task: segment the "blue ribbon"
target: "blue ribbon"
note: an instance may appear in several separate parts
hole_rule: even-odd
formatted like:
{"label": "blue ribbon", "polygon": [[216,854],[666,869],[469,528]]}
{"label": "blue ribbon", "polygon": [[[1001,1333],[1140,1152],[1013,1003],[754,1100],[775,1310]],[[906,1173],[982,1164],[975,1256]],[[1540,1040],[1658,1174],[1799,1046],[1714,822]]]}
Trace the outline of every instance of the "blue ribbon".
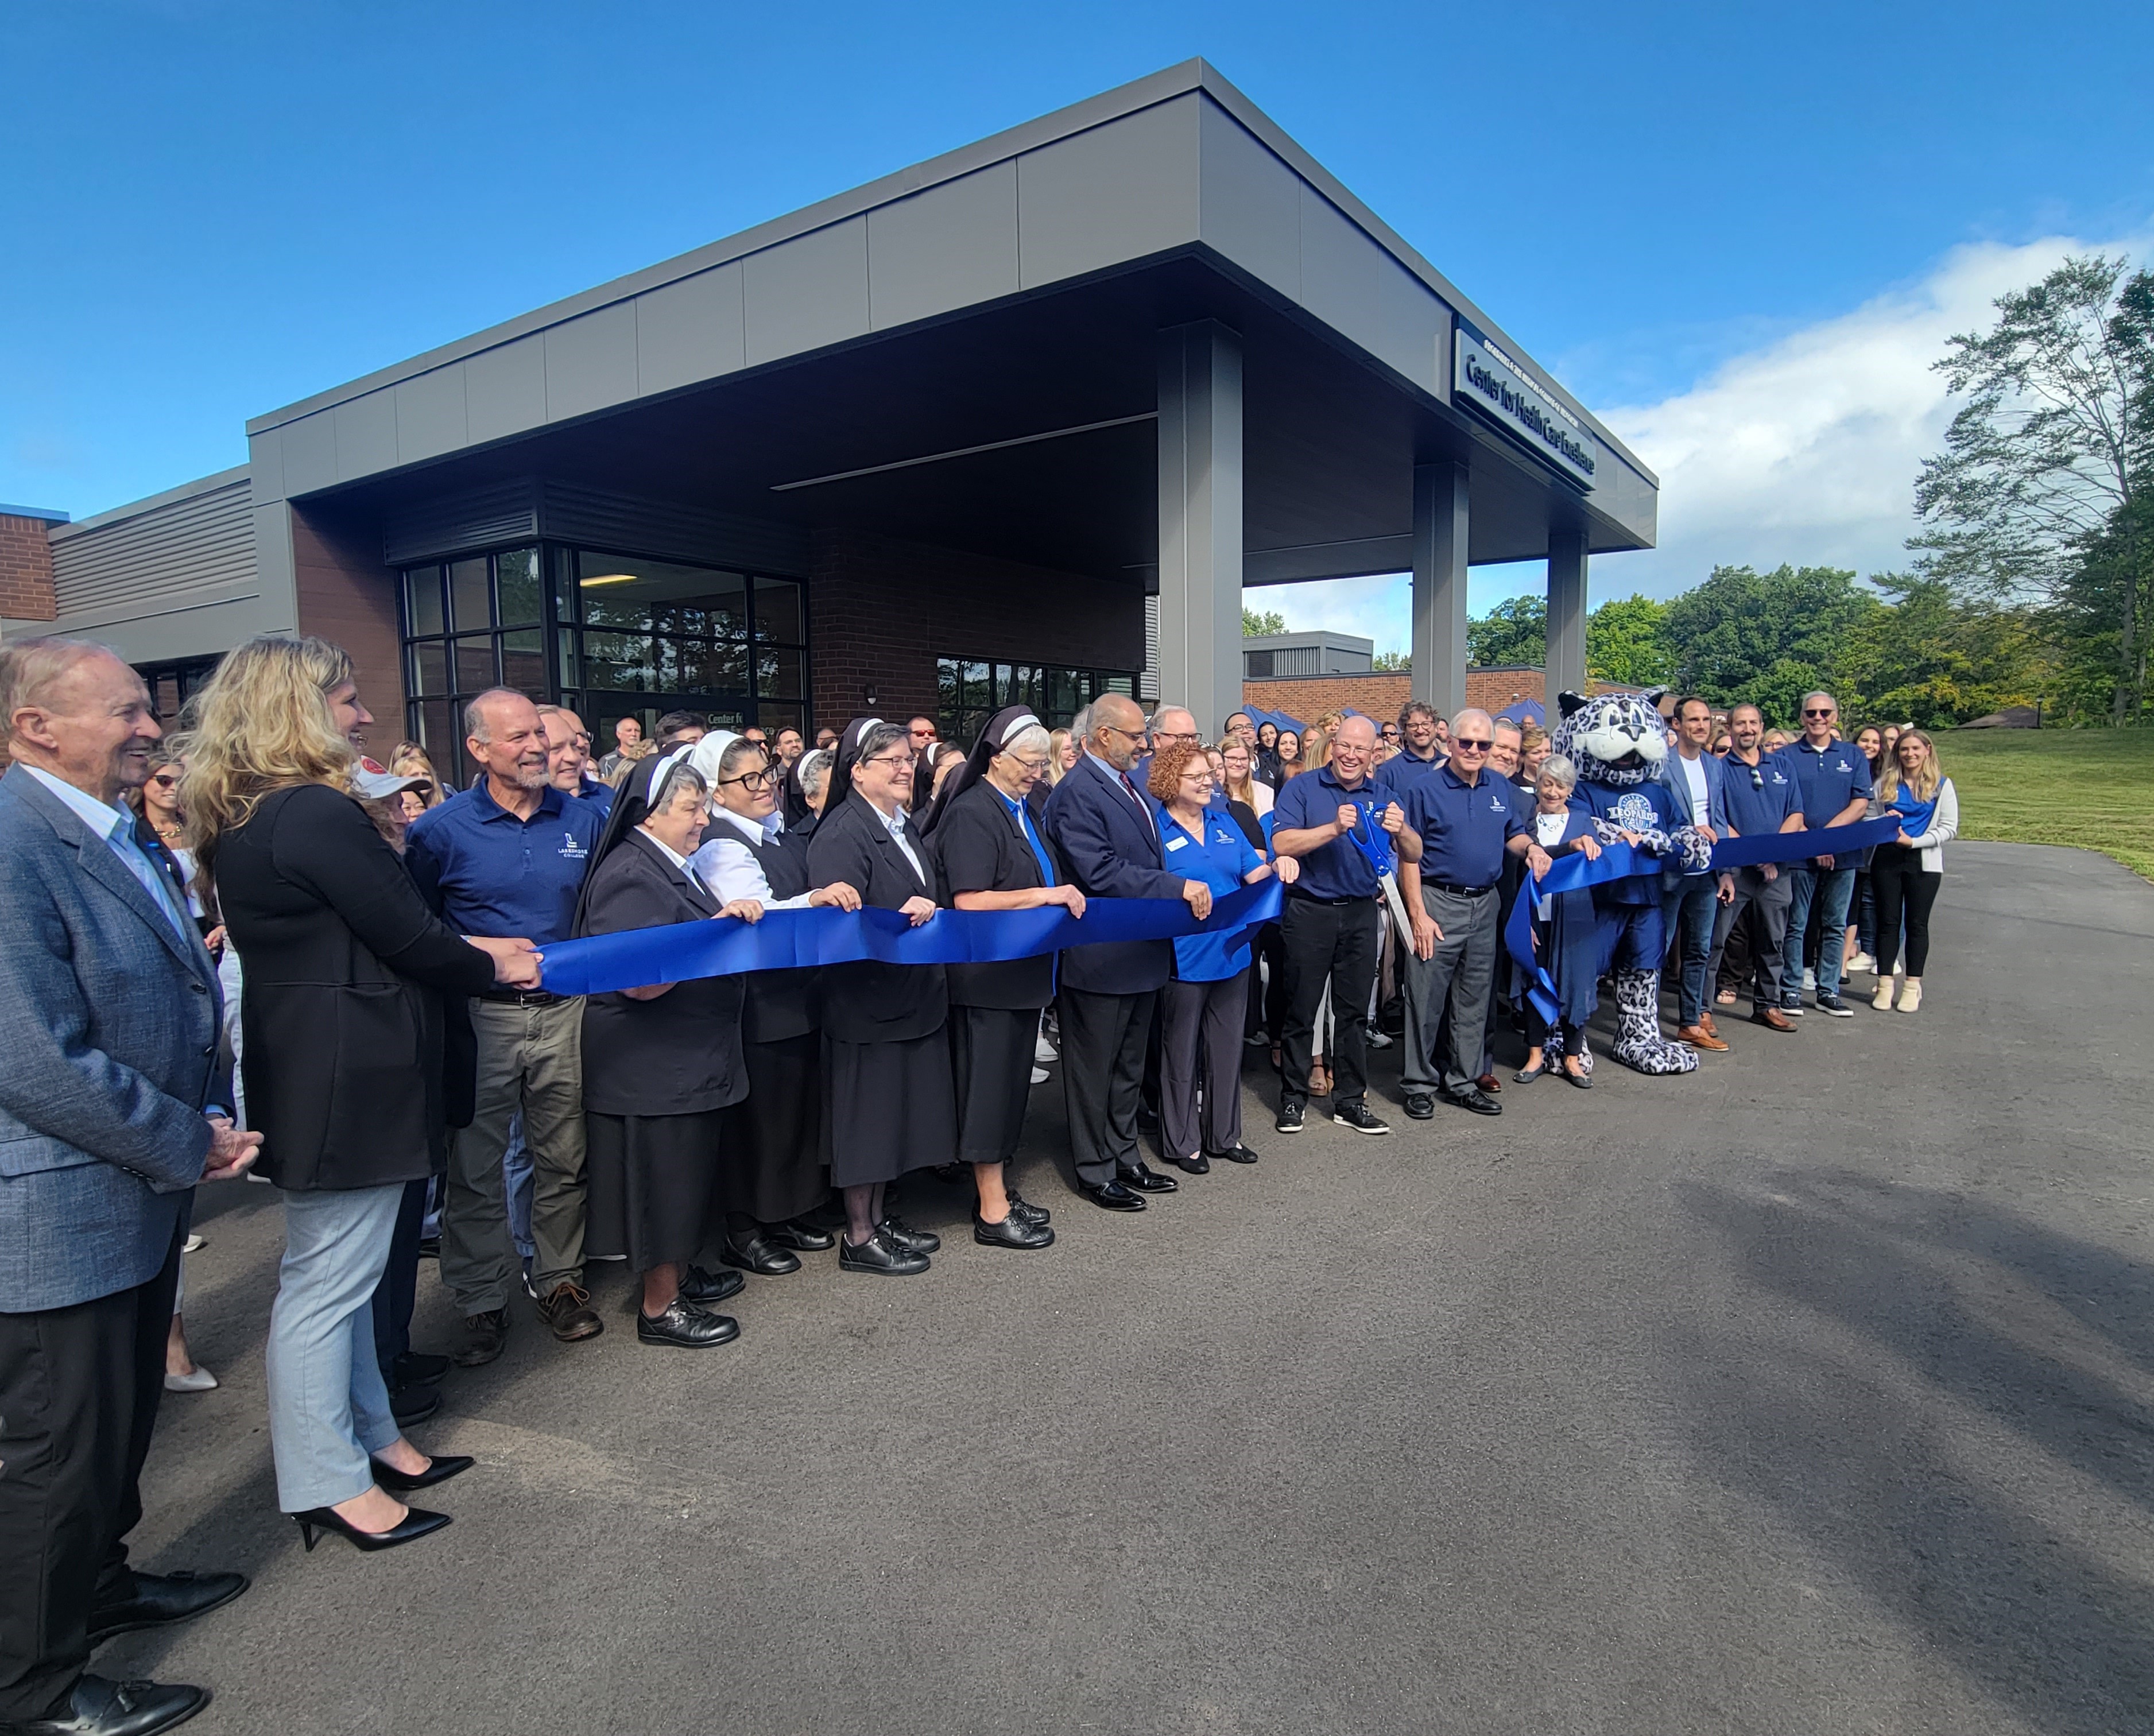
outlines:
{"label": "blue ribbon", "polygon": [[1275,876],[1216,900],[1210,918],[1199,923],[1182,900],[1091,899],[1081,920],[1059,905],[1008,912],[943,910],[918,928],[897,911],[868,907],[850,914],[829,906],[768,911],[758,923],[709,919],[571,940],[544,948],[544,985],[557,995],[582,995],[751,972],[870,961],[902,965],[1001,962],[1089,945],[1177,938],[1199,933],[1238,934],[1279,917],[1282,889]]}
{"label": "blue ribbon", "polygon": [[[1544,1022],[1554,1024],[1559,1010],[1554,981],[1534,954],[1531,927],[1532,907],[1540,899],[1624,878],[1660,875],[1662,860],[1621,842],[1604,845],[1595,860],[1574,852],[1554,860],[1547,874],[1522,888],[1503,936],[1507,950],[1528,977],[1528,996]],[[1716,875],[1744,866],[1806,860],[1822,854],[1841,855],[1896,839],[1900,821],[1890,815],[1844,826],[1790,833],[1726,838],[1713,846],[1711,872]]]}

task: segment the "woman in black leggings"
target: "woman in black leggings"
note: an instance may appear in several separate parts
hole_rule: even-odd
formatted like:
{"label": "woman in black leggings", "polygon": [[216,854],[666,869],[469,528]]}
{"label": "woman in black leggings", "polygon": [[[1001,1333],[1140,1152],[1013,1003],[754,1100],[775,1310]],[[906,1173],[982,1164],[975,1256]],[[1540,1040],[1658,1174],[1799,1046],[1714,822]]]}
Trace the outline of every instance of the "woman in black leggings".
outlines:
{"label": "woman in black leggings", "polygon": [[[1901,827],[1896,841],[1876,846],[1869,871],[1876,908],[1877,986],[1871,1003],[1875,1009],[1912,1013],[1920,1008],[1929,945],[1929,917],[1942,880],[1943,845],[1957,835],[1958,818],[1956,789],[1939,768],[1933,744],[1925,732],[1911,728],[1900,735],[1880,773],[1872,800],[1875,814],[1897,814]],[[1905,932],[1904,980],[1895,996],[1895,969]]]}

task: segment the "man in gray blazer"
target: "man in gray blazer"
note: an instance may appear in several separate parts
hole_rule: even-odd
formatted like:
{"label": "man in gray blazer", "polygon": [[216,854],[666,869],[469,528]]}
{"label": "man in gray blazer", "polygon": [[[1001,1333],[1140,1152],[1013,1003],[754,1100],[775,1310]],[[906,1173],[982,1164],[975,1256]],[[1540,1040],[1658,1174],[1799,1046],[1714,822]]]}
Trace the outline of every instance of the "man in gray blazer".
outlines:
{"label": "man in gray blazer", "polygon": [[[1704,871],[1686,873],[1678,857],[1663,864],[1662,908],[1666,942],[1674,955],[1678,993],[1678,1039],[1695,1049],[1724,1053],[1730,1046],[1718,1032],[1712,1011],[1707,969],[1718,908],[1734,899],[1733,876]],[[1729,835],[1723,761],[1707,751],[1712,728],[1711,704],[1701,697],[1681,697],[1672,714],[1677,740],[1661,767],[1661,780],[1674,799],[1674,812],[1690,819],[1708,842],[1716,843]]]}
{"label": "man in gray blazer", "polygon": [[79,641],[27,641],[0,650],[0,716],[12,762],[0,789],[0,1734],[68,1731],[100,1736],[147,1736],[190,1718],[208,1698],[200,1687],[110,1681],[84,1673],[91,1647],[111,1634],[192,1616],[239,1595],[248,1582],[237,1573],[151,1575],[129,1567],[125,1539],[140,1514],[137,1483],[156,1416],[181,1240],[197,1182],[237,1176],[251,1163],[261,1136],[238,1132],[216,1105],[229,1100],[220,1063],[218,980],[177,886],[135,840],[121,794],[146,779],[148,749],[161,733],[141,678],[110,651]]}

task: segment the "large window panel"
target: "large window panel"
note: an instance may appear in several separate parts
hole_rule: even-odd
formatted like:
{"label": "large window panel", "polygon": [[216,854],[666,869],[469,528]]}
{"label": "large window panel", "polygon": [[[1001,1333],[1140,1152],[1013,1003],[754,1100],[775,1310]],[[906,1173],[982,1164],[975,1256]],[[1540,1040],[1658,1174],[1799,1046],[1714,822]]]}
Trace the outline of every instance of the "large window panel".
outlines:
{"label": "large window panel", "polygon": [[490,599],[489,563],[483,556],[455,561],[449,569],[452,626],[459,633],[485,630],[494,625]]}
{"label": "large window panel", "polygon": [[802,590],[797,583],[757,577],[753,596],[757,639],[782,644],[798,645],[804,642]]}
{"label": "large window panel", "polygon": [[505,633],[501,637],[501,684],[522,691],[538,702],[544,702],[548,691],[543,634],[537,630]]}
{"label": "large window panel", "polygon": [[437,565],[409,569],[406,577],[408,631],[414,638],[440,635],[446,631],[441,569]]}
{"label": "large window panel", "polygon": [[455,641],[453,666],[456,692],[466,696],[478,694],[498,683],[493,639],[490,634],[461,638]]}
{"label": "large window panel", "polygon": [[804,698],[806,692],[806,660],[804,651],[783,647],[760,647],[757,654],[757,692],[759,696],[791,699]]}
{"label": "large window panel", "polygon": [[653,688],[654,652],[648,636],[586,630],[583,636],[584,683],[589,687],[620,691],[645,691]]}
{"label": "large window panel", "polygon": [[409,677],[413,695],[421,697],[443,696],[450,692],[446,649],[441,641],[416,641],[411,648]]}
{"label": "large window panel", "polygon": [[533,548],[505,552],[495,557],[498,623],[503,627],[534,627],[543,623],[544,613],[538,551]]}

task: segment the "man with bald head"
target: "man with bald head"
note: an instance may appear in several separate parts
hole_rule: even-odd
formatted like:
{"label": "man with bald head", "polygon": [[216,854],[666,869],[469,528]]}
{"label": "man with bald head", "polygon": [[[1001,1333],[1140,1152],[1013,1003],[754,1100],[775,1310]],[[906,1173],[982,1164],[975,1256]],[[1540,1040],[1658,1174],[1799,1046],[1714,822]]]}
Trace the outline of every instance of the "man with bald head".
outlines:
{"label": "man with bald head", "polygon": [[1418,857],[1421,842],[1406,825],[1404,810],[1371,779],[1377,737],[1373,722],[1358,714],[1345,718],[1333,738],[1330,763],[1289,779],[1274,801],[1274,851],[1300,860],[1299,877],[1286,891],[1281,924],[1288,1003],[1281,1036],[1282,1078],[1278,1131],[1299,1133],[1304,1125],[1316,1019],[1327,983],[1330,988],[1334,1034],[1326,1051],[1332,1074],[1332,1119],[1353,1131],[1382,1136],[1391,1130],[1366,1106],[1365,1039],[1367,1014],[1381,938],[1377,860]]}
{"label": "man with bald head", "polygon": [[[1080,1192],[1104,1209],[1131,1212],[1146,1209],[1145,1194],[1173,1192],[1177,1182],[1148,1169],[1138,1151],[1136,1117],[1156,1003],[1173,968],[1173,943],[1164,940],[1086,946],[1061,954],[1057,988],[1064,1080],[1073,1153]],[[1167,872],[1155,809],[1131,776],[1146,743],[1143,714],[1133,698],[1110,692],[1095,700],[1084,715],[1083,752],[1048,798],[1041,826],[1074,884],[1089,897],[1182,898],[1200,920],[1212,910],[1209,886]]]}
{"label": "man with bald head", "polygon": [[[1436,1096],[1481,1115],[1498,1115],[1502,1106],[1478,1083],[1498,941],[1498,890],[1506,852],[1522,858],[1535,876],[1546,872],[1550,859],[1536,840],[1512,783],[1488,767],[1495,738],[1495,723],[1485,711],[1467,708],[1451,720],[1451,758],[1407,791],[1406,825],[1422,847],[1401,862],[1401,893],[1414,932],[1404,988],[1406,1008],[1402,1085],[1407,1115],[1420,1121],[1432,1117]],[[1440,1026],[1446,1052],[1439,1068],[1436,1051]]]}

